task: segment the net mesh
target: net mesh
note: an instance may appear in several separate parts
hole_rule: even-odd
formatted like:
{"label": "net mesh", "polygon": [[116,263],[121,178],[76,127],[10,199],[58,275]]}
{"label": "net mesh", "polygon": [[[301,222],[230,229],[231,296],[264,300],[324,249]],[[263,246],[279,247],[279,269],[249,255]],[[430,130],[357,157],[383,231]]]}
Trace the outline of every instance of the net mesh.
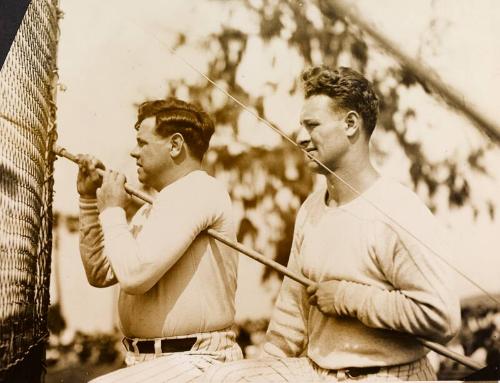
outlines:
{"label": "net mesh", "polygon": [[52,217],[53,165],[54,155],[51,149],[56,138],[55,119],[56,50],[59,32],[57,0],[33,0],[29,6],[0,73],[0,299],[0,375],[24,359],[30,351],[47,337],[47,314],[49,302],[49,289]]}

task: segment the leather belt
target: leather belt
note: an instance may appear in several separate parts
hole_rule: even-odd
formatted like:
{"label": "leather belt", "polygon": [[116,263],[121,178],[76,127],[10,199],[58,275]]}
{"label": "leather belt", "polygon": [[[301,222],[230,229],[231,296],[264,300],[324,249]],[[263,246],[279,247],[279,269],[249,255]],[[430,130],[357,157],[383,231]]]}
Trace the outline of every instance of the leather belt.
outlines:
{"label": "leather belt", "polygon": [[[161,352],[164,353],[182,352],[189,351],[195,343],[197,339],[196,337],[189,337],[185,338],[181,338],[161,339]],[[155,353],[155,340],[139,340],[136,342],[136,346],[139,353]],[[129,338],[125,337],[122,342],[127,350],[127,351],[134,352],[134,348],[133,344],[136,340]]]}
{"label": "leather belt", "polygon": [[353,368],[349,368],[345,369],[345,374],[349,377],[355,378],[364,375],[366,375],[378,373],[381,369],[381,367],[351,367]]}

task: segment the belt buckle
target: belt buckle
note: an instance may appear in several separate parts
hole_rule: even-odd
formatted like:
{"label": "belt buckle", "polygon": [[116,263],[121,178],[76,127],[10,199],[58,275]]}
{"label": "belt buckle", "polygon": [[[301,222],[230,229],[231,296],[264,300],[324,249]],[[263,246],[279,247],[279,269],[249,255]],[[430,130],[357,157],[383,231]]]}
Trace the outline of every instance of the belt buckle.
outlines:
{"label": "belt buckle", "polygon": [[127,351],[129,351],[128,342],[127,338],[125,337],[123,337],[121,342],[122,342],[123,345]]}
{"label": "belt buckle", "polygon": [[138,347],[137,345],[138,341],[139,340],[126,337],[122,338],[122,343],[127,351],[135,353],[139,353]]}

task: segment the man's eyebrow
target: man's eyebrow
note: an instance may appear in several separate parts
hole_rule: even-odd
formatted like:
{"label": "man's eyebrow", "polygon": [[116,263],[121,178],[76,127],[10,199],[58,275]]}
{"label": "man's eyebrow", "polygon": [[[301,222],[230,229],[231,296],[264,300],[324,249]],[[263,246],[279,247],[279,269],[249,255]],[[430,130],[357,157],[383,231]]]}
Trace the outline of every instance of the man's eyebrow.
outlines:
{"label": "man's eyebrow", "polygon": [[317,120],[317,119],[309,117],[308,119],[307,117],[303,119],[302,118],[300,122],[303,124],[310,124],[319,122]]}

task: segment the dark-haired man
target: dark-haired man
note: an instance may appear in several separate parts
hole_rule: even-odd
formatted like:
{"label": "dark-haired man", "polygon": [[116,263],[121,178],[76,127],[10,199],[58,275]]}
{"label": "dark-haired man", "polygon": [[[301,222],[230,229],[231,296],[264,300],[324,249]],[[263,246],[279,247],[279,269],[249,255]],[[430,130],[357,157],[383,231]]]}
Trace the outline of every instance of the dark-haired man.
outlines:
{"label": "dark-haired man", "polygon": [[207,381],[226,382],[247,381],[282,381],[305,382],[352,380],[435,380],[436,376],[426,357],[427,350],[417,341],[416,336],[443,343],[451,339],[459,329],[460,317],[458,301],[447,278],[448,271],[440,258],[448,256],[439,225],[430,212],[412,191],[378,174],[369,160],[369,140],[377,122],[378,99],[369,81],[356,71],[348,68],[331,69],[320,65],[303,73],[305,96],[297,142],[318,161],[309,160],[310,169],[326,177],[326,184],[310,195],[298,212],[288,267],[317,283],[307,288],[285,276],[267,333],[266,353],[278,359],[268,358],[257,361],[242,361],[211,369],[206,376]]}
{"label": "dark-haired man", "polygon": [[77,186],[80,197],[80,252],[89,283],[97,287],[107,287],[118,283],[120,287],[118,307],[121,330],[125,336],[123,342],[127,350],[126,363],[129,367],[99,378],[99,382],[186,381],[199,376],[206,367],[215,363],[240,359],[242,354],[231,329],[235,314],[234,299],[236,287],[237,253],[202,232],[209,227],[230,238],[235,237],[230,198],[224,186],[201,169],[201,163],[214,130],[213,123],[205,112],[191,104],[173,98],[166,100],[146,102],[139,107],[137,124],[137,144],[130,155],[136,160],[139,180],[158,192],[152,205],[145,205],[136,213],[129,226],[124,212],[129,199],[124,189],[125,177],[108,169],[101,181],[95,170],[103,165],[91,156],[80,156],[80,169]]}

